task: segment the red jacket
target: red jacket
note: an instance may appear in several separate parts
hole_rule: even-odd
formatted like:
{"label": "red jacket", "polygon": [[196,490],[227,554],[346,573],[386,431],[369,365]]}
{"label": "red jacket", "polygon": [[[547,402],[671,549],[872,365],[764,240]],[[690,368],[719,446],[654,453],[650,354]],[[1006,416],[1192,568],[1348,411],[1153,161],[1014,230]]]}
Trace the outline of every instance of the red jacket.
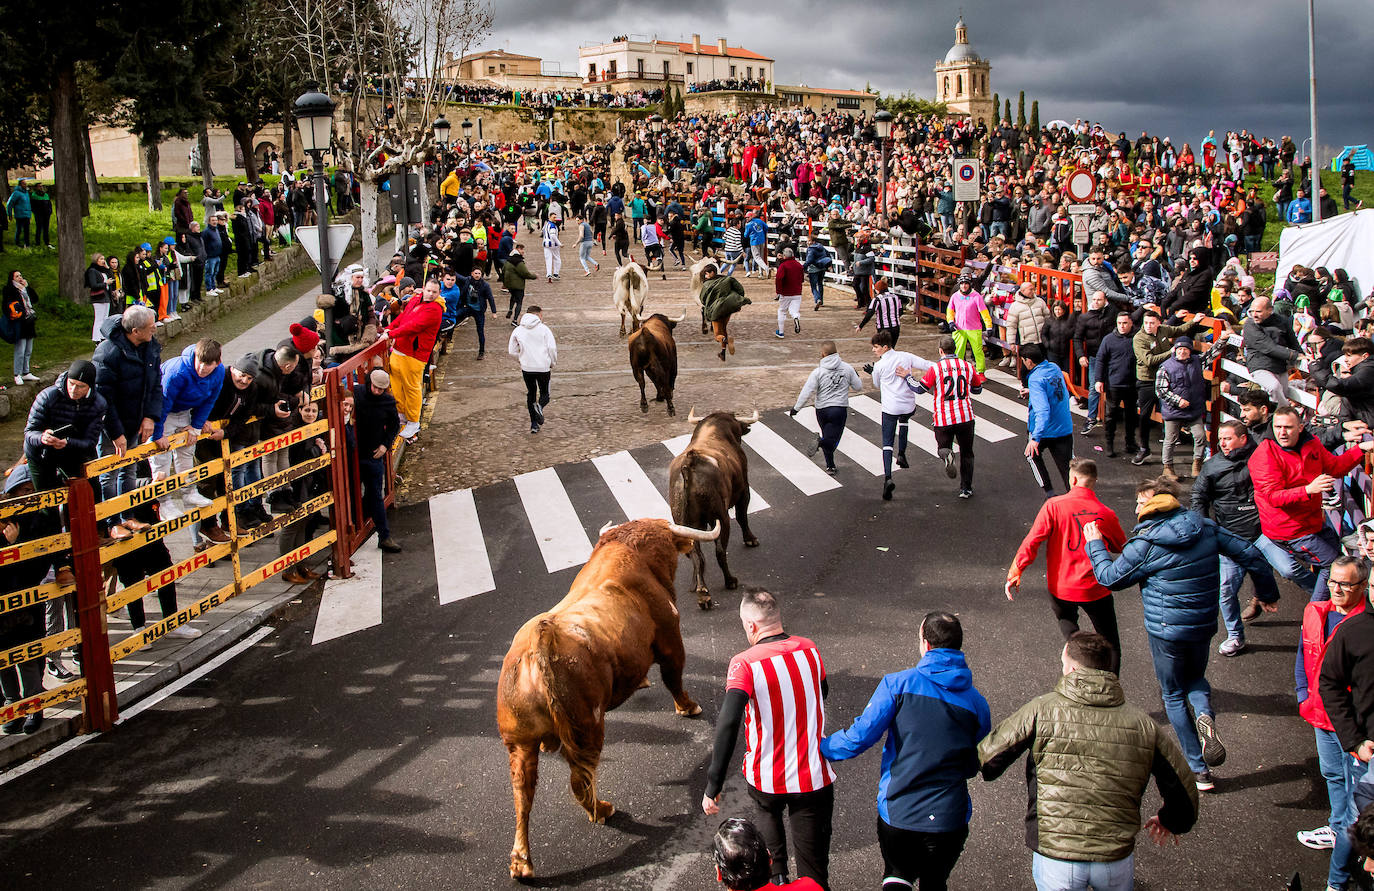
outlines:
{"label": "red jacket", "polygon": [[[1330,731],[1334,729],[1320,697],[1318,681],[1323,659],[1331,638],[1325,634],[1325,626],[1332,607],[1331,600],[1309,602],[1304,611],[1301,634],[1301,651],[1307,686],[1307,697],[1299,705],[1299,713],[1312,727]],[[1338,625],[1350,616],[1364,611],[1367,599],[1361,596]]]}
{"label": "red jacket", "polygon": [[784,259],[778,264],[775,281],[775,292],[781,296],[798,296],[802,294],[804,278],[804,268],[800,262],[793,257]]}
{"label": "red jacket", "polygon": [[1274,541],[1283,541],[1320,533],[1324,520],[1320,494],[1309,494],[1305,486],[1323,472],[1337,478],[1344,476],[1363,461],[1364,451],[1353,447],[1336,457],[1310,434],[1304,430],[1295,449],[1282,448],[1271,436],[1263,440],[1248,461],[1263,535]]}
{"label": "red jacket", "polygon": [[1015,555],[1013,568],[1017,575],[1033,562],[1041,543],[1049,539],[1047,550],[1047,581],[1050,594],[1060,599],[1075,602],[1091,602],[1108,596],[1111,592],[1097,581],[1085,545],[1081,527],[1089,522],[1097,522],[1108,550],[1120,552],[1127,539],[1114,512],[1102,504],[1091,489],[1081,486],[1073,486],[1068,493],[1045,500],[1032,526]]}
{"label": "red jacket", "polygon": [[438,301],[425,302],[420,294],[415,294],[387,329],[387,333],[391,336],[394,349],[420,362],[427,362],[433,349],[442,321],[443,308]]}

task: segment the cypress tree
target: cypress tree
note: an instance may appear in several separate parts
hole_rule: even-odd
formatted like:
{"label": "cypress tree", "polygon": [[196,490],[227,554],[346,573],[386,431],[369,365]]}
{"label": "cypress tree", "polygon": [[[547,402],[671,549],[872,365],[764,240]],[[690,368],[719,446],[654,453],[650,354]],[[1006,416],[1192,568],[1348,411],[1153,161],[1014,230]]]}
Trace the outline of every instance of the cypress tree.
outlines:
{"label": "cypress tree", "polygon": [[1031,113],[1029,123],[1029,128],[1032,133],[1038,134],[1040,130],[1040,122],[1039,115],[1038,100],[1034,100],[1032,103]]}
{"label": "cypress tree", "polygon": [[1004,100],[1004,107],[1003,120],[1010,122],[1012,119],[1010,99]]}
{"label": "cypress tree", "polygon": [[994,116],[998,116],[998,111],[1001,105],[1000,97],[998,93],[994,93],[993,100],[993,110]]}
{"label": "cypress tree", "polygon": [[1018,99],[1016,125],[1021,128],[1025,128],[1027,124],[1025,112],[1025,95],[1024,90],[1019,92]]}

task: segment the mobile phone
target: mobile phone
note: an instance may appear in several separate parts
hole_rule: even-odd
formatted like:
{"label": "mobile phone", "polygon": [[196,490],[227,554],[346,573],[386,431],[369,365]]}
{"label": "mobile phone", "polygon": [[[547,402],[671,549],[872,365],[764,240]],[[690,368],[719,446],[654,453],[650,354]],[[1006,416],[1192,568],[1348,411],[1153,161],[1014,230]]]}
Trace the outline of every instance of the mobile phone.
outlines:
{"label": "mobile phone", "polygon": [[52,435],[58,438],[64,438],[73,432],[73,427],[71,424],[67,424],[55,429],[51,431]]}

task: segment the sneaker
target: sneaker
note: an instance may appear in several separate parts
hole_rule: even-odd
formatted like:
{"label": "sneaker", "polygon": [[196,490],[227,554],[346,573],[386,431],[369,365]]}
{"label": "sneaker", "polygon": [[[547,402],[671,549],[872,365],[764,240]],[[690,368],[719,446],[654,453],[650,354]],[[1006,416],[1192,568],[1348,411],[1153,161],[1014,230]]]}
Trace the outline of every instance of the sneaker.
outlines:
{"label": "sneaker", "polygon": [[536,424],[532,424],[529,432],[532,434],[538,434],[540,431],[540,425]]}
{"label": "sneaker", "polygon": [[1218,650],[1219,654],[1229,657],[1236,656],[1246,649],[1246,642],[1242,639],[1229,637],[1219,645]]}
{"label": "sneaker", "polygon": [[1315,829],[1298,831],[1296,837],[1300,844],[1314,850],[1329,850],[1334,847],[1335,833],[1329,826],[1324,825]]}
{"label": "sneaker", "polygon": [[202,495],[194,488],[183,493],[182,498],[183,504],[187,505],[195,509],[208,507],[213,504],[213,500]]}
{"label": "sneaker", "polygon": [[775,330],[774,335],[779,339],[783,339],[785,335],[784,335],[783,331],[779,329],[780,330]]}
{"label": "sneaker", "polygon": [[1208,769],[1200,772],[1195,772],[1195,784],[1198,791],[1209,792],[1215,790],[1215,779]]}
{"label": "sneaker", "polygon": [[961,499],[966,500],[971,498],[973,493],[971,488],[964,488],[959,491],[958,497]]}
{"label": "sneaker", "polygon": [[23,379],[26,381],[33,382],[40,380],[38,376],[30,372],[23,375]]}
{"label": "sneaker", "polygon": [[1207,767],[1215,767],[1224,764],[1227,753],[1217,734],[1213,717],[1205,714],[1198,716],[1196,723],[1198,733],[1202,746],[1202,757]]}
{"label": "sneaker", "polygon": [[833,476],[837,475],[837,468],[833,466],[829,466],[824,469],[827,474]]}
{"label": "sneaker", "polygon": [[390,536],[379,541],[378,547],[385,552],[390,553],[397,553],[403,551],[402,547],[394,538]]}
{"label": "sneaker", "polygon": [[13,735],[21,733],[26,719],[22,717],[0,724],[0,733],[7,735]]}
{"label": "sneaker", "polygon": [[159,516],[162,521],[166,521],[178,518],[182,516],[186,513],[185,508],[182,506],[180,498],[175,495],[168,495],[160,500],[160,505]]}
{"label": "sneaker", "polygon": [[957,474],[957,470],[955,465],[954,454],[952,450],[948,448],[943,448],[938,451],[939,456],[944,464],[946,476],[951,479],[955,478]]}
{"label": "sneaker", "polygon": [[793,320],[794,333],[799,334],[801,333],[801,324],[799,318]]}
{"label": "sneaker", "polygon": [[401,437],[408,440],[414,437],[420,430],[420,423],[417,421],[409,421],[401,428],[400,433]]}
{"label": "sneaker", "polygon": [[1096,421],[1089,419],[1083,426],[1080,431],[1081,435],[1089,435],[1098,426]]}
{"label": "sneaker", "polygon": [[181,625],[167,632],[167,637],[172,637],[180,639],[188,639],[186,640],[196,639],[202,636],[202,632],[189,625]]}
{"label": "sneaker", "polygon": [[806,447],[806,454],[810,457],[814,456],[819,450],[821,446],[821,436],[818,434],[813,442]]}
{"label": "sneaker", "polygon": [[895,485],[890,477],[887,477],[884,484],[882,496],[883,500],[888,501],[892,500]]}
{"label": "sneaker", "polygon": [[1149,450],[1144,448],[1140,448],[1131,460],[1131,463],[1136,466],[1143,465],[1148,458],[1150,454]]}
{"label": "sneaker", "polygon": [[42,712],[40,711],[31,714],[24,719],[22,727],[23,734],[32,735],[42,726],[44,720]]}
{"label": "sneaker", "polygon": [[178,312],[171,312],[166,318],[167,321],[175,320],[179,320],[182,318]]}
{"label": "sneaker", "polygon": [[56,679],[64,682],[72,680],[76,677],[76,674],[68,669],[59,659],[54,658],[50,658],[47,663],[47,671]]}
{"label": "sneaker", "polygon": [[21,386],[24,384],[24,380],[22,376],[15,376],[14,381],[16,385]]}
{"label": "sneaker", "polygon": [[454,327],[457,328],[465,326],[472,318],[469,316],[465,316],[459,320]]}

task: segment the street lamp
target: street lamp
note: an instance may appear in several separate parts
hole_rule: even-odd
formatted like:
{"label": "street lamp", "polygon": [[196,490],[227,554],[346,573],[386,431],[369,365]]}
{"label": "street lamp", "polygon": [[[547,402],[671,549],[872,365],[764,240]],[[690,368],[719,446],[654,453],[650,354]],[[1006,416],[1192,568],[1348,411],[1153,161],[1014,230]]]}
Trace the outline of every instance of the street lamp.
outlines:
{"label": "street lamp", "polygon": [[451,125],[442,114],[434,121],[432,126],[436,144],[446,149],[449,145],[451,130]]}
{"label": "street lamp", "polygon": [[[315,199],[318,217],[319,253],[319,266],[321,274],[322,294],[332,294],[333,264],[329,256],[328,225],[328,206],[323,155],[329,148],[331,143],[335,102],[311,84],[310,89],[296,100],[293,111],[301,138],[303,151],[312,157],[314,164]],[[330,335],[330,318],[326,317],[326,339]]]}
{"label": "street lamp", "polygon": [[471,133],[473,126],[472,122],[466,116],[461,125],[462,130],[465,143],[465,149],[470,154]]}
{"label": "street lamp", "polygon": [[885,218],[887,211],[887,169],[888,139],[890,135],[894,116],[888,110],[880,110],[875,115],[873,120],[875,135],[880,145],[880,212]]}

